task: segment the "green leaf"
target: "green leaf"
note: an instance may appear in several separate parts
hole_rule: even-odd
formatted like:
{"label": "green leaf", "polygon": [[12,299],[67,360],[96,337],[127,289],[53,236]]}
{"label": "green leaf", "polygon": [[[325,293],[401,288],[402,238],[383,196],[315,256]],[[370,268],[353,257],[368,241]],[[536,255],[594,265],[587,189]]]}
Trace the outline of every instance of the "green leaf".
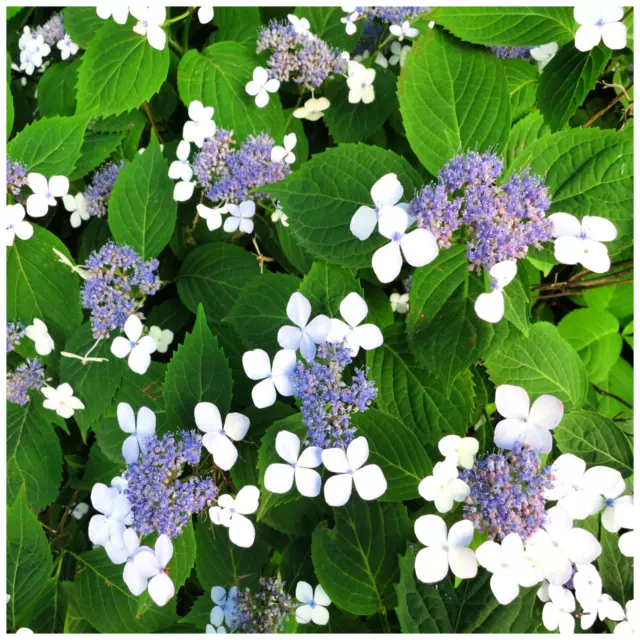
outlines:
{"label": "green leaf", "polygon": [[192,424],[195,405],[203,401],[214,403],[223,415],[227,413],[230,407],[232,385],[231,372],[223,350],[219,346],[207,324],[203,307],[199,305],[195,324],[191,334],[186,334],[184,342],[174,354],[167,368],[164,386],[164,398],[169,424],[172,428],[180,426],[184,428]]}
{"label": "green leaf", "polygon": [[7,112],[6,133],[6,137],[7,141],[10,138],[13,127],[15,116],[14,100],[11,91],[10,85],[11,84],[7,83],[6,88],[6,93],[7,99],[6,104]]}
{"label": "green leaf", "polygon": [[25,7],[21,6],[10,6],[5,9],[6,13],[6,17],[7,21],[11,20],[14,17],[20,13]]}
{"label": "green leaf", "polygon": [[356,615],[371,615],[395,607],[397,600],[393,585],[397,582],[399,574],[397,556],[405,547],[407,538],[411,536],[411,526],[405,505],[395,503],[365,502],[353,494],[347,505],[335,510],[335,526],[330,530],[326,524],[321,524],[312,535],[312,557],[315,573],[333,603],[339,608]]}
{"label": "green leaf", "polygon": [[482,570],[476,579],[463,581],[459,587],[453,588],[453,580],[449,577],[436,585],[420,583],[414,576],[415,551],[411,546],[404,557],[400,557],[400,580],[396,587],[398,602],[396,609],[402,633],[505,633],[532,632],[541,623],[535,588],[520,592],[519,596],[507,606],[501,606],[490,592],[489,581],[491,574]]}
{"label": "green leaf", "polygon": [[205,48],[201,53],[195,50],[188,51],[181,59],[178,69],[178,89],[180,97],[184,104],[188,105],[194,100],[199,100],[206,106],[212,106],[215,110],[215,120],[219,128],[233,130],[236,141],[243,142],[248,135],[267,131],[278,142],[282,139],[284,132],[284,115],[277,95],[271,93],[269,103],[265,108],[258,108],[255,104],[254,99],[246,93],[245,86],[252,76],[254,68],[261,65],[261,59],[248,48],[235,42],[220,42]]}
{"label": "green leaf", "polygon": [[[121,452],[117,461],[113,461],[104,454],[100,446],[92,446],[89,451],[86,467],[81,479],[72,482],[72,488],[80,490],[91,491],[95,483],[102,483],[109,486],[114,477],[121,475],[125,466],[124,459]],[[122,432],[116,420],[112,427]]]}
{"label": "green leaf", "polygon": [[286,258],[297,271],[302,274],[308,273],[313,263],[312,257],[299,245],[290,227],[286,227],[279,223],[275,224],[278,239],[280,244],[280,248]]}
{"label": "green leaf", "polygon": [[13,503],[7,510],[7,552],[6,559],[7,593],[11,597],[7,605],[7,627],[14,631],[27,622],[21,619],[29,610],[43,588],[52,570],[52,560],[47,538],[39,522],[28,506],[25,486],[21,485]]}
{"label": "green leaf", "polygon": [[469,271],[464,246],[460,245],[445,250],[429,265],[415,270],[412,279],[411,306],[407,319],[407,332],[411,351],[420,363],[438,376],[448,391],[457,375],[481,358],[487,355],[493,343],[504,337],[508,330],[504,321],[493,325],[480,319],[475,312],[474,305],[477,298],[485,290],[481,278]]}
{"label": "green leaf", "polygon": [[367,318],[367,322],[376,324],[381,330],[394,324],[394,313],[391,307],[390,300],[384,290],[366,281],[363,284],[364,298],[368,308]]}
{"label": "green leaf", "polygon": [[107,134],[95,133],[87,133],[84,140],[81,150],[81,155],[76,164],[75,168],[68,178],[72,181],[77,180],[86,176],[95,169],[113,153],[120,145],[125,135],[125,132]]}
{"label": "green leaf", "polygon": [[164,50],[160,51],[152,47],[145,38],[133,32],[131,25],[119,25],[110,19],[98,29],[82,59],[78,75],[77,98],[79,112],[91,111],[94,116],[116,115],[137,108],[159,91],[168,74],[170,54],[168,45]]}
{"label": "green leaf", "polygon": [[618,546],[619,534],[611,533],[601,527],[600,542],[602,546],[602,552],[597,561],[603,585],[603,592],[609,594],[613,599],[624,607],[629,600],[633,599],[634,593],[634,564],[622,555]]}
{"label": "green leaf", "polygon": [[26,325],[31,324],[34,318],[39,318],[47,324],[50,333],[60,347],[82,321],[78,278],[68,267],[61,264],[53,251],[53,247],[62,253],[71,260],[69,252],[62,242],[49,231],[38,225],[34,225],[34,235],[27,242],[17,241],[7,251],[7,287],[6,291],[7,317],[13,320],[20,320]]}
{"label": "green leaf", "polygon": [[506,320],[516,327],[523,335],[528,336],[529,332],[529,320],[531,315],[530,282],[523,262],[518,271],[518,276],[504,290],[504,295],[505,309],[504,316]]}
{"label": "green leaf", "polygon": [[229,6],[225,7],[216,7],[214,23],[217,29],[213,36],[217,42],[228,41],[233,41],[239,44],[254,48],[261,25],[260,11],[258,7],[237,6]]}
{"label": "green leaf", "polygon": [[383,331],[384,341],[380,347],[367,353],[367,362],[371,378],[375,381],[378,392],[376,403],[378,408],[400,419],[417,437],[422,445],[432,445],[445,435],[453,433],[463,436],[471,422],[471,413],[474,407],[473,400],[475,396],[470,376],[466,374],[457,377],[448,396],[442,388],[429,372],[417,365],[407,346],[403,322],[399,321]]}
{"label": "green leaf", "polygon": [[438,7],[429,14],[429,19],[434,20],[463,40],[476,44],[506,46],[536,46],[555,41],[561,44],[573,39],[576,24],[570,7],[475,7]]}
{"label": "green leaf", "polygon": [[589,411],[575,411],[564,416],[563,420],[553,432],[558,448],[563,453],[572,453],[583,459],[589,465],[605,465],[618,469],[625,477],[633,473],[633,452],[627,436],[609,419]]}
{"label": "green leaf", "polygon": [[532,396],[536,397],[543,394],[554,395],[565,404],[565,412],[581,408],[586,400],[588,382],[586,370],[580,357],[572,347],[561,336],[557,328],[546,322],[537,322],[531,326],[529,336],[514,340],[496,350],[486,361],[486,366],[492,381],[495,385],[508,384],[521,386]]}
{"label": "green leaf", "polygon": [[578,353],[584,362],[589,380],[594,383],[598,383],[606,379],[611,369],[619,357],[622,349],[622,337],[619,332],[619,322],[614,316],[604,310],[588,309],[575,309],[564,316],[558,325],[559,333]]}
{"label": "green leaf", "polygon": [[33,604],[33,612],[28,627],[35,633],[64,633],[64,624],[67,608],[66,598],[61,581],[51,578],[45,583],[44,587]]}
{"label": "green leaf", "polygon": [[177,218],[177,204],[173,197],[173,183],[168,176],[168,166],[156,137],[152,136],[145,153],[139,156],[132,162],[127,164],[118,176],[110,196],[108,220],[110,229],[117,243],[131,245],[143,259],[155,258],[166,247],[172,236]]}
{"label": "green leaf", "polygon": [[[92,352],[92,357],[107,358],[107,362],[89,362],[84,365],[80,359],[62,357],[60,365],[60,378],[71,383],[74,391],[74,395],[84,403],[85,408],[76,412],[74,416],[85,442],[89,430],[104,414],[111,405],[113,398],[121,383],[126,364],[124,360],[118,359],[110,353],[110,340],[101,340],[98,346]],[[65,351],[82,356],[89,351],[96,341],[93,335],[90,323],[86,322],[79,327],[63,347]]]}
{"label": "green leaf", "polygon": [[258,586],[262,568],[268,560],[270,550],[267,544],[258,536],[251,547],[247,548],[238,547],[229,541],[229,529],[222,526],[215,526],[205,520],[198,522],[195,530],[196,546],[196,572],[199,580],[207,592],[214,586],[221,586],[227,589],[233,586],[237,586],[241,589],[249,588],[255,590]]}
{"label": "green leaf", "polygon": [[201,303],[210,322],[218,323],[230,312],[244,286],[255,275],[259,273],[258,263],[251,254],[238,247],[229,244],[207,243],[193,250],[183,262],[177,284],[178,292],[182,303],[194,314]]}
{"label": "green leaf", "polygon": [[[149,633],[166,628],[176,620],[175,605],[175,596],[168,604],[161,608],[151,602],[145,607],[138,606],[147,598],[146,593],[137,598],[131,594],[122,577],[123,566],[113,564],[103,548],[97,548],[76,557],[77,563],[77,572],[75,580],[68,585],[68,597],[88,621],[101,633],[110,633],[127,634],[133,629],[140,633]],[[171,571],[173,558],[169,565]]]}
{"label": "green leaf", "polygon": [[579,107],[583,104],[588,93],[595,88],[597,79],[603,71],[606,64],[610,57],[610,51],[603,46],[595,47],[587,52],[582,52],[576,48],[574,42],[570,42],[560,49],[545,68],[538,86],[537,101],[545,120],[554,132],[564,128]]}
{"label": "green leaf", "polygon": [[531,110],[535,102],[538,85],[539,72],[536,65],[530,63],[524,60],[516,59],[503,61],[505,75],[507,82],[508,90],[510,98],[510,109],[512,122],[516,122],[528,114]]}
{"label": "green leaf", "polygon": [[31,391],[32,400],[24,407],[7,402],[7,500],[13,500],[19,492],[21,486],[25,484],[28,500],[34,510],[38,513],[56,499],[62,479],[62,455],[59,441],[52,423],[53,413],[42,407],[43,397],[39,392]]}
{"label": "green leaf", "polygon": [[298,291],[309,299],[314,315],[325,314],[331,317],[340,317],[339,306],[343,299],[351,292],[355,292],[361,295],[363,294],[360,284],[351,270],[346,268],[321,262],[314,262],[308,274],[303,279]]}
{"label": "green leaf", "polygon": [[361,241],[351,234],[349,227],[352,216],[361,205],[372,206],[370,189],[383,176],[390,172],[396,172],[408,198],[422,183],[422,179],[405,159],[390,151],[377,147],[360,144],[342,144],[314,156],[298,170],[289,174],[285,180],[270,186],[269,192],[279,200],[290,221],[290,228],[296,240],[310,253],[320,260],[341,265],[345,267],[358,268],[370,265],[372,252],[384,243],[384,239],[374,233],[367,241]]}
{"label": "green leaf", "polygon": [[583,294],[582,299],[590,309],[605,310],[612,314],[623,324],[629,319],[633,317],[633,309],[634,287],[632,283],[631,284],[611,286],[599,288],[594,288],[590,289]]}
{"label": "green leaf", "polygon": [[396,88],[396,76],[393,72],[374,67],[377,71],[374,82],[375,100],[375,108],[361,102],[354,104],[348,102],[349,89],[344,78],[338,78],[328,84],[325,96],[330,100],[331,107],[326,113],[324,120],[334,141],[338,143],[362,141],[380,130],[397,105]]}
{"label": "green leaf", "polygon": [[619,133],[611,130],[585,129],[573,129],[546,136],[528,145],[513,161],[511,170],[516,172],[528,166],[533,174],[545,175],[545,182],[552,200],[551,212],[568,212],[581,218],[586,215],[602,216],[610,220],[617,226],[618,236],[616,241],[607,244],[610,254],[621,248],[631,244],[633,229],[633,149],[632,130],[628,127]]}
{"label": "green leaf", "polygon": [[75,113],[76,105],[76,92],[77,74],[80,62],[79,58],[70,63],[65,61],[51,65],[41,77],[38,87],[38,109],[42,116],[48,117],[59,116],[71,116]]}
{"label": "green leaf", "polygon": [[424,167],[434,176],[455,155],[468,149],[501,151],[506,143],[511,123],[509,93],[502,63],[489,51],[482,51],[460,42],[439,30],[433,29],[414,44],[401,72],[398,90],[401,111],[408,141]]}
{"label": "green leaf", "polygon": [[391,502],[408,500],[418,498],[418,484],[432,472],[432,463],[415,433],[399,419],[374,409],[370,409],[365,412],[354,415],[352,422],[358,430],[358,434],[365,436],[369,444],[370,454],[367,463],[377,464],[382,470],[387,482],[387,490],[377,501],[384,502]]}
{"label": "green leaf", "polygon": [[104,25],[105,21],[98,16],[94,7],[67,7],[62,12],[65,29],[73,41],[81,47],[86,48],[100,27]]}
{"label": "green leaf", "polygon": [[[351,35],[346,33],[344,24],[340,20],[345,14],[340,7],[336,6],[331,7],[323,6],[298,6],[294,12],[296,16],[308,19],[310,26],[310,31],[333,47],[343,50],[351,51],[354,43],[359,39],[360,28],[357,34]],[[362,21],[360,21],[355,24],[359,29]]]}
{"label": "green leaf", "polygon": [[[604,393],[598,397],[597,406],[597,411],[602,415],[611,418],[616,418],[620,417],[630,419],[633,417],[634,392],[634,373],[633,368],[627,361],[622,358],[618,359],[609,372],[607,379],[600,382],[598,386]],[[618,398],[627,403],[623,404]],[[624,431],[623,423],[620,423]],[[613,394],[615,397],[607,394]]]}
{"label": "green leaf", "polygon": [[7,146],[7,155],[12,160],[22,162],[27,165],[29,172],[36,172],[41,173],[48,177],[59,175],[67,176],[71,174],[80,156],[80,152],[86,127],[88,122],[88,117],[83,114],[71,117],[56,116],[51,118],[43,118],[28,125],[14,137]]}
{"label": "green leaf", "polygon": [[531,113],[515,124],[511,130],[509,136],[504,154],[507,166],[511,166],[515,158],[529,145],[539,139],[551,133],[549,126],[544,121],[543,117],[538,113]]}
{"label": "green leaf", "polygon": [[278,330],[283,326],[292,324],[286,313],[287,304],[292,294],[297,290],[301,279],[291,275],[267,272],[260,275],[255,276],[243,287],[230,313],[224,321],[232,326],[248,349],[260,348],[272,353],[279,349],[277,338]]}

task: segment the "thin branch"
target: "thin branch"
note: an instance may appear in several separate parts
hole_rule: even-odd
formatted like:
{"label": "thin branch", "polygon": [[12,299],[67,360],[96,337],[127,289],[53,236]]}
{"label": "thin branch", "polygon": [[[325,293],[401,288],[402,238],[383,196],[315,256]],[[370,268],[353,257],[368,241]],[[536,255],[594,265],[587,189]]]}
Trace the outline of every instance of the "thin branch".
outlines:
{"label": "thin branch", "polygon": [[548,299],[568,296],[579,295],[583,294],[591,290],[604,287],[628,284],[631,284],[635,281],[631,280],[606,282],[592,287],[591,288],[577,289],[572,288],[566,291],[548,295],[533,296],[533,299],[538,300]]}
{"label": "thin branch", "polygon": [[[543,283],[539,285],[534,285],[531,290],[560,290],[580,288],[588,288],[601,283],[614,281],[616,278],[633,273],[633,268],[623,269],[613,273],[609,273],[605,276],[596,278],[580,280],[573,280],[549,283]],[[591,272],[588,272],[592,275],[596,275]]]}
{"label": "thin branch", "polygon": [[154,121],[147,102],[145,101],[142,105],[144,110],[151,125],[160,143],[163,144],[164,142],[162,138]]}
{"label": "thin branch", "polygon": [[620,93],[607,105],[593,116],[586,122],[582,126],[582,128],[586,128],[591,125],[612,108],[634,87],[634,83],[630,83],[626,89],[626,91]]}
{"label": "thin branch", "polygon": [[610,397],[622,404],[629,409],[633,409],[633,405],[629,403],[619,396],[603,389],[594,384],[593,385],[594,389],[601,395]]}

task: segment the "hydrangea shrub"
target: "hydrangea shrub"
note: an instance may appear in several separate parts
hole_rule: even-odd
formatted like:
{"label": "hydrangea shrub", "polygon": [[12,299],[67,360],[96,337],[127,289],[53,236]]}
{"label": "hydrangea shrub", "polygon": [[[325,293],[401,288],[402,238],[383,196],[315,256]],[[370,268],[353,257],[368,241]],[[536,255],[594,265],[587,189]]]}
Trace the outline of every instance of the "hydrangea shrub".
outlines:
{"label": "hydrangea shrub", "polygon": [[633,7],[173,7],[100,3],[92,6],[7,8],[7,135],[4,243],[6,247],[7,631],[26,633],[539,633],[639,633],[639,612],[633,597],[633,563],[639,544],[633,482]]}

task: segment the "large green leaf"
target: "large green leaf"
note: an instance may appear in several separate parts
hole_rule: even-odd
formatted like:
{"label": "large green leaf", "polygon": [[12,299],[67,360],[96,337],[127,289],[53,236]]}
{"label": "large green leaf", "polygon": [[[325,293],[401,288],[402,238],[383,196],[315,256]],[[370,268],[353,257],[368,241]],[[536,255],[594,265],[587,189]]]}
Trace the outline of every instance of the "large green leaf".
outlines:
{"label": "large green leaf", "polygon": [[[92,350],[92,357],[108,358],[107,362],[90,362],[83,364],[81,360],[73,358],[62,358],[60,366],[60,374],[61,380],[69,382],[74,390],[74,395],[84,403],[85,408],[76,412],[74,417],[80,429],[82,436],[85,441],[89,430],[103,415],[111,405],[115,394],[120,385],[126,364],[124,360],[117,358],[110,353],[110,345],[109,340],[102,340],[96,349]],[[81,356],[88,352],[95,342],[90,324],[87,322],[79,327],[64,346],[64,350]]]}
{"label": "large green leaf", "polygon": [[95,169],[113,153],[120,145],[125,135],[125,132],[105,133],[95,133],[91,132],[86,134],[81,150],[81,154],[72,173],[68,176],[71,181],[79,179],[86,176]]}
{"label": "large green leaf", "polygon": [[605,311],[587,308],[574,310],[564,316],[558,325],[559,333],[579,354],[585,365],[589,379],[594,383],[598,383],[606,379],[611,369],[618,359],[622,349],[622,337],[619,331],[619,323],[615,316]]}
{"label": "large green leaf", "polygon": [[174,354],[167,368],[164,386],[164,399],[170,428],[189,428],[193,423],[194,409],[197,403],[205,401],[215,404],[224,416],[230,408],[232,385],[231,372],[223,350],[218,345],[217,340],[208,327],[203,307],[199,305],[196,320],[192,333],[185,336],[184,342]]}
{"label": "large green leaf", "polygon": [[283,181],[270,186],[270,193],[277,198],[290,220],[290,228],[297,241],[314,256],[327,262],[354,268],[370,266],[372,252],[384,243],[384,238],[374,233],[367,241],[361,241],[351,234],[349,227],[352,216],[361,205],[372,206],[370,189],[383,176],[391,172],[396,173],[405,190],[406,198],[410,198],[415,190],[421,186],[422,179],[405,159],[388,150],[377,147],[360,144],[342,144],[314,156],[298,170],[293,172]]}
{"label": "large green leaf", "polygon": [[565,415],[561,423],[553,432],[559,450],[564,453],[572,453],[583,459],[589,465],[605,465],[618,469],[625,477],[633,473],[633,451],[629,440],[625,434],[609,419],[590,411],[576,411]]}
{"label": "large green leaf", "polygon": [[62,242],[49,231],[38,225],[34,225],[34,236],[25,242],[17,241],[7,250],[7,280],[6,287],[7,319],[20,320],[26,325],[32,323],[34,318],[39,318],[45,322],[58,347],[73,333],[82,320],[82,311],[80,305],[78,277],[66,266],[62,265],[53,251],[54,247],[70,259],[70,254]]}
{"label": "large green leaf", "polygon": [[632,130],[628,127],[619,134],[612,130],[584,129],[573,129],[546,136],[528,145],[513,161],[511,169],[515,171],[529,167],[532,173],[545,176],[545,183],[552,198],[551,212],[568,212],[581,218],[586,215],[602,216],[610,220],[617,226],[618,236],[616,242],[608,243],[609,253],[631,244],[633,229],[633,139]]}
{"label": "large green leaf", "polygon": [[47,538],[39,522],[28,506],[25,486],[21,485],[13,503],[7,510],[7,542],[6,559],[7,593],[11,598],[7,604],[7,627],[15,632],[20,626],[26,626],[25,616],[43,588],[52,571],[52,560]]}
{"label": "large green leaf", "polygon": [[[602,390],[603,394],[598,397],[597,406],[598,413],[609,418],[616,418],[621,417],[631,420],[633,416],[634,392],[634,374],[633,367],[624,358],[619,358],[609,372],[607,379],[599,383],[598,387]],[[624,423],[620,423],[625,431]],[[633,429],[632,422],[629,428]]]}
{"label": "large green leaf", "polygon": [[280,348],[277,341],[278,330],[283,326],[292,324],[286,313],[287,304],[292,294],[297,290],[300,283],[300,278],[290,275],[267,272],[253,277],[242,289],[230,313],[224,320],[232,326],[248,349],[261,348],[273,354]]}
{"label": "large green leaf", "polygon": [[148,43],[146,37],[140,36],[132,30],[132,25],[119,25],[110,19],[98,29],[82,59],[78,76],[77,94],[78,112],[90,111],[95,116],[116,115],[137,108],[159,91],[168,74],[170,55],[168,46],[162,51],[157,50]]}
{"label": "large green leaf", "polygon": [[618,546],[619,534],[611,533],[601,527],[600,542],[602,546],[602,553],[597,561],[603,585],[603,592],[609,595],[624,607],[628,601],[634,597],[634,567],[632,562],[621,554]]}
{"label": "large green leaf", "polygon": [[59,441],[52,422],[54,413],[42,407],[43,397],[38,391],[31,391],[32,398],[28,405],[23,407],[7,402],[7,499],[14,500],[21,486],[25,485],[27,498],[33,509],[38,512],[48,505],[56,498],[62,479],[62,455]]}
{"label": "large green leaf", "polygon": [[188,105],[194,100],[199,100],[206,106],[215,107],[215,120],[218,127],[234,131],[234,138],[242,143],[247,135],[268,132],[279,144],[284,134],[284,115],[277,95],[271,93],[269,103],[265,108],[258,108],[255,104],[254,99],[246,93],[245,86],[251,79],[254,68],[261,65],[261,59],[248,48],[235,42],[220,42],[205,48],[201,53],[192,49],[183,56],[178,67],[178,91],[183,102]]}
{"label": "large green leaf", "polygon": [[419,497],[418,486],[422,479],[431,474],[432,464],[417,436],[399,419],[374,409],[370,409],[365,412],[354,415],[352,423],[357,429],[357,435],[366,436],[369,445],[370,453],[367,463],[376,464],[382,469],[387,483],[387,490],[378,500],[382,502],[390,502],[414,499]]}
{"label": "large green leaf", "polygon": [[87,47],[89,43],[100,27],[104,25],[104,21],[97,14],[95,7],[68,7],[63,10],[64,26],[73,41],[83,48]]}
{"label": "large green leaf", "polygon": [[251,254],[233,245],[214,243],[207,243],[192,251],[183,262],[177,284],[180,299],[189,310],[195,313],[199,305],[202,304],[209,320],[216,323],[230,312],[241,290],[250,279],[259,272],[258,263]]}
{"label": "large green leaf", "polygon": [[173,233],[177,217],[177,203],[173,198],[173,183],[168,176],[168,166],[156,137],[152,136],[151,141],[144,154],[140,155],[132,162],[127,164],[118,176],[110,196],[108,219],[109,227],[117,243],[131,245],[143,259],[155,258],[169,242]]}
{"label": "large green leaf", "polygon": [[354,292],[362,295],[362,289],[359,282],[351,270],[342,267],[321,262],[314,262],[308,274],[303,278],[299,291],[309,299],[314,314],[325,314],[331,317],[340,317],[339,307],[341,302],[349,293]]}
{"label": "large green leaf", "polygon": [[484,152],[488,149],[500,152],[506,143],[511,123],[509,93],[502,63],[490,51],[483,51],[460,42],[440,30],[434,30],[422,37],[413,45],[401,73],[398,89],[400,108],[408,141],[425,168],[434,176],[456,153],[471,149]]}
{"label": "large green leaf", "polygon": [[456,376],[487,354],[508,332],[505,320],[493,325],[480,319],[475,312],[474,305],[477,298],[484,290],[483,280],[469,270],[464,246],[460,245],[443,251],[431,264],[415,270],[412,278],[410,311],[407,317],[407,331],[410,349],[419,362],[438,376],[448,391]]}
{"label": "large green leaf", "polygon": [[258,7],[239,6],[223,6],[221,7],[216,7],[214,23],[215,21],[216,30],[213,36],[217,42],[231,41],[251,47],[255,46],[256,41],[261,25],[260,11]]}
{"label": "large green leaf", "polygon": [[396,610],[402,632],[418,634],[435,633],[521,633],[535,631],[540,622],[540,612],[535,588],[523,592],[508,606],[501,606],[490,592],[489,585],[490,574],[482,569],[476,579],[463,581],[459,588],[454,588],[453,580],[449,577],[437,584],[425,584],[418,581],[414,575],[415,551],[410,547],[405,556],[400,558],[400,578],[396,588],[398,599]]}
{"label": "large green leaf", "polygon": [[75,113],[76,105],[76,91],[77,75],[80,59],[79,58],[70,63],[65,61],[51,65],[41,77],[38,87],[38,109],[42,116],[48,117],[59,116],[71,116]]}
{"label": "large green leaf", "polygon": [[504,69],[510,98],[510,109],[512,122],[516,122],[528,114],[535,102],[538,83],[539,73],[537,67],[524,60],[519,59],[503,60]]}
{"label": "large green leaf", "polygon": [[557,131],[563,128],[583,103],[588,93],[595,88],[598,76],[603,72],[605,65],[610,58],[610,51],[602,46],[595,47],[587,52],[581,52],[572,41],[561,48],[545,68],[539,83],[537,98],[540,111],[553,131]]}
{"label": "large green leaf", "polygon": [[573,39],[573,34],[577,25],[570,7],[490,7],[475,6],[471,7],[438,7],[428,16],[462,39],[475,44],[509,46],[537,46],[551,42],[563,43]]}
{"label": "large green leaf", "polygon": [[[76,557],[77,574],[73,582],[68,583],[68,591],[69,599],[83,616],[101,633],[128,634],[133,629],[140,633],[148,633],[164,629],[176,621],[175,597],[168,604],[161,608],[149,601],[146,592],[138,597],[132,595],[122,579],[123,566],[113,564],[103,548],[97,548]],[[173,558],[169,565],[171,571]]]}
{"label": "large green leaf", "polygon": [[195,534],[197,551],[196,556],[196,573],[203,587],[208,591],[214,586],[221,586],[227,589],[235,585],[242,589],[247,588],[256,589],[264,565],[267,561],[270,550],[268,545],[257,536],[252,546],[248,548],[239,547],[230,542],[228,529],[222,526],[214,526],[208,521],[203,520],[197,524]]}
{"label": "large green leaf", "polygon": [[79,157],[84,135],[88,122],[88,116],[82,115],[68,117],[57,116],[50,118],[43,118],[32,123],[27,126],[15,136],[7,146],[7,155],[11,160],[23,162],[30,172],[36,172],[41,173],[48,177],[55,175],[67,176],[71,174]]}
{"label": "large green leaf", "polygon": [[514,125],[510,132],[506,148],[504,153],[507,166],[510,166],[514,160],[526,147],[540,138],[551,133],[549,126],[545,123],[543,118],[540,113],[531,113]]}
{"label": "large green leaf", "polygon": [[375,102],[375,108],[371,108],[371,104],[365,104],[361,102],[354,104],[348,102],[349,91],[344,78],[338,78],[329,84],[325,96],[331,101],[331,108],[327,111],[324,119],[333,139],[337,143],[362,141],[380,130],[393,110],[397,107],[396,86],[396,76],[393,72],[374,67],[377,72],[374,80]]}
{"label": "large green leaf", "polygon": [[45,584],[33,605],[32,615],[28,627],[35,633],[63,633],[64,629],[64,621],[67,609],[67,604],[62,582],[54,578],[50,578]]}
{"label": "large green leaf", "polygon": [[331,529],[321,523],[312,536],[312,559],[316,576],[335,605],[341,609],[357,615],[372,615],[396,607],[397,599],[393,586],[398,580],[399,572],[397,557],[405,548],[407,538],[411,537],[411,524],[404,505],[396,503],[365,502],[353,494],[347,505],[335,510],[335,526]]}
{"label": "large green leaf", "polygon": [[522,386],[532,397],[550,393],[560,399],[565,405],[565,411],[581,408],[586,400],[588,382],[586,370],[580,357],[576,352],[561,336],[557,328],[546,322],[539,322],[532,325],[529,336],[510,341],[504,346],[497,349],[485,362],[491,379],[496,385],[507,384]]}
{"label": "large green leaf", "polygon": [[367,353],[367,362],[371,378],[375,381],[378,392],[376,404],[379,408],[400,419],[416,436],[423,445],[433,444],[446,435],[451,433],[464,434],[471,422],[471,414],[474,407],[474,392],[470,374],[465,374],[456,378],[449,395],[429,372],[417,365],[408,348],[403,322],[399,321],[383,331],[384,341],[380,347]]}

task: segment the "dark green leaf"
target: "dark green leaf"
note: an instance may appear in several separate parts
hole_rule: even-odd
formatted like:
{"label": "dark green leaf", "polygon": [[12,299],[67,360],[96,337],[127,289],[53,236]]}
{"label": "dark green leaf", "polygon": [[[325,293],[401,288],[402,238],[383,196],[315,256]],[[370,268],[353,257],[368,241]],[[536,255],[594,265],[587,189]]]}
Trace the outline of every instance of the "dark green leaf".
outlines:
{"label": "dark green leaf", "polygon": [[503,61],[505,75],[507,82],[508,90],[510,98],[511,116],[512,122],[516,122],[528,114],[535,102],[538,85],[539,72],[536,66],[524,60],[516,59]]}
{"label": "dark green leaf", "polygon": [[77,162],[74,170],[68,178],[73,181],[85,177],[92,171],[109,158],[114,151],[120,146],[125,134],[122,132],[109,134],[93,133],[87,133],[84,140],[81,150],[81,155]]}
{"label": "dark green leaf", "polygon": [[352,270],[335,265],[319,262],[315,262],[300,284],[299,291],[309,299],[313,310],[313,314],[325,314],[331,317],[340,317],[339,305],[349,293],[354,292],[362,295],[362,289]]}
{"label": "dark green leaf", "polygon": [[38,87],[38,108],[42,116],[48,117],[59,116],[72,116],[76,108],[76,91],[77,75],[80,59],[77,59],[70,63],[65,61],[50,66],[41,77]]}

